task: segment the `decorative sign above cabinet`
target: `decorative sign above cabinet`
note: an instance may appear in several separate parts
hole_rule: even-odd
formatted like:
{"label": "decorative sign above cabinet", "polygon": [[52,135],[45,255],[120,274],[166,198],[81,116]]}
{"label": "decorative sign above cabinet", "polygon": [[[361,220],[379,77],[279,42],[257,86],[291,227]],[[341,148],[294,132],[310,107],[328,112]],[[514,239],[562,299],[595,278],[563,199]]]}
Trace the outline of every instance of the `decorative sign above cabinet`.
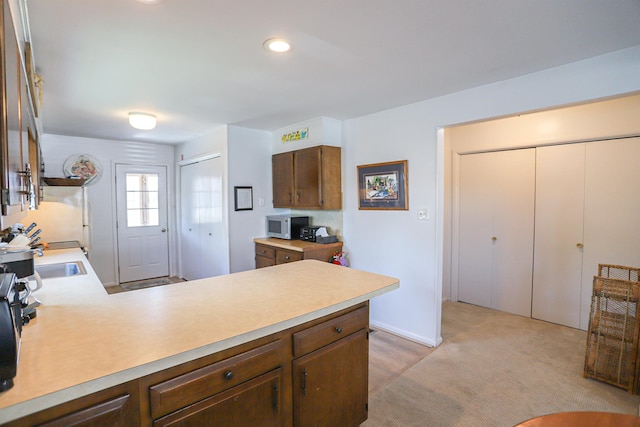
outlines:
{"label": "decorative sign above cabinet", "polygon": [[293,131],[282,135],[281,139],[283,143],[291,142],[296,141],[307,139],[309,138],[309,131],[308,127],[302,129]]}

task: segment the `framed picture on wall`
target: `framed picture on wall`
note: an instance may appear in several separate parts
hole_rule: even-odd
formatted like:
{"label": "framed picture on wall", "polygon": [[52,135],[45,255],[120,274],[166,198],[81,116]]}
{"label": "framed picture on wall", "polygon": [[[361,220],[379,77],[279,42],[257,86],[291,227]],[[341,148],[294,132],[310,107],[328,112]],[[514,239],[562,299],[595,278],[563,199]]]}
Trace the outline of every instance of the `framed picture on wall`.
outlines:
{"label": "framed picture on wall", "polygon": [[357,166],[358,172],[359,209],[364,210],[408,210],[408,187],[407,170],[408,164],[407,160],[398,161]]}
{"label": "framed picture on wall", "polygon": [[254,209],[253,208],[252,186],[235,186],[234,189],[235,211],[250,210]]}

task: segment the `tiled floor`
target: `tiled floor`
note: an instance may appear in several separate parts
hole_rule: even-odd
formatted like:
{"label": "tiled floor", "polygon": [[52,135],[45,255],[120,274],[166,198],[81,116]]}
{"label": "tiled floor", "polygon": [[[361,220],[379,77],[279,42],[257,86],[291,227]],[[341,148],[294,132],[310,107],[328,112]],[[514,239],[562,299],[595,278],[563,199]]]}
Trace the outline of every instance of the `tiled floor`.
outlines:
{"label": "tiled floor", "polygon": [[115,286],[104,286],[108,294],[114,294],[134,290],[149,287],[158,286],[155,282],[162,281],[166,281],[167,278],[169,283],[162,283],[164,284],[175,283],[184,281],[186,280],[176,277],[163,277],[157,278],[144,280],[133,282],[126,282],[126,288],[121,285]]}

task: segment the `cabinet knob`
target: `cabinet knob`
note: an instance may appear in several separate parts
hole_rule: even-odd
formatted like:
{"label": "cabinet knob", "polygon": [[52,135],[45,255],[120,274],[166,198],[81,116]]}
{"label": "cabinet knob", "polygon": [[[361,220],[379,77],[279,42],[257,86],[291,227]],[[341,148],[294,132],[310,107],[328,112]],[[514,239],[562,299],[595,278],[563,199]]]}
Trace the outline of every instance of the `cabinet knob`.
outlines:
{"label": "cabinet knob", "polygon": [[339,327],[335,327],[335,331],[339,334],[341,334],[343,330],[342,329],[342,328],[338,326]]}
{"label": "cabinet knob", "polygon": [[224,377],[226,380],[230,380],[232,379],[234,375],[232,371],[225,371],[224,373]]}
{"label": "cabinet knob", "polygon": [[290,258],[287,254],[285,257],[285,261],[286,259],[288,261]]}
{"label": "cabinet knob", "polygon": [[581,249],[585,246],[581,243],[577,243],[576,246],[577,248]]}

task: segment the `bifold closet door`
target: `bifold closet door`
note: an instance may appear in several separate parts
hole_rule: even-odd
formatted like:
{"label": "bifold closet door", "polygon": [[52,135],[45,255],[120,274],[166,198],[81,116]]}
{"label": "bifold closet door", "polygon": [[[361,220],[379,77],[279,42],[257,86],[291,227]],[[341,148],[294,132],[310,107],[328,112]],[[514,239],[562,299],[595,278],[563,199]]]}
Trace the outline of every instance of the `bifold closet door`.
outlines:
{"label": "bifold closet door", "polygon": [[459,218],[458,267],[458,300],[529,317],[531,313],[531,295],[533,258],[534,204],[535,180],[535,149],[523,149],[486,153],[460,155],[458,198]]}
{"label": "bifold closet door", "polygon": [[597,272],[598,264],[611,264],[640,267],[640,137],[588,143],[586,147],[585,177],[584,244],[582,275],[582,307],[579,327],[586,330],[588,326],[593,277]]}
{"label": "bifold closet door", "polygon": [[536,149],[535,239],[532,302],[532,317],[538,319],[576,328],[580,326],[582,257],[583,249],[583,223],[585,164],[585,143],[542,147]]}

